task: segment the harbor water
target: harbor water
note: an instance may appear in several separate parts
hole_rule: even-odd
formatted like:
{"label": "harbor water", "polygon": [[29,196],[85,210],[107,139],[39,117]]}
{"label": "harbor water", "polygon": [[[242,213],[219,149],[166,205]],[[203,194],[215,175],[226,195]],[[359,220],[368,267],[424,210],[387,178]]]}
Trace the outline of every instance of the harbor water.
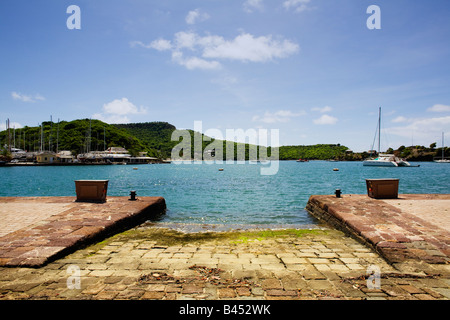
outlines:
{"label": "harbor water", "polygon": [[336,189],[341,189],[342,194],[366,194],[365,179],[388,178],[400,178],[399,193],[450,193],[450,164],[441,164],[429,162],[410,163],[421,167],[364,167],[361,162],[340,162],[318,161],[301,162],[291,161],[279,161],[279,171],[274,175],[260,175],[262,163],[228,164],[189,163],[185,164],[106,165],[86,166],[60,166],[0,167],[0,196],[75,196],[75,180],[94,179],[109,179],[108,196],[129,196],[131,190],[135,190],[138,196],[161,196],[166,199],[167,213],[160,221],[164,223],[199,224],[254,225],[282,224],[287,225],[310,225],[316,222],[304,209],[311,194],[334,194]]}

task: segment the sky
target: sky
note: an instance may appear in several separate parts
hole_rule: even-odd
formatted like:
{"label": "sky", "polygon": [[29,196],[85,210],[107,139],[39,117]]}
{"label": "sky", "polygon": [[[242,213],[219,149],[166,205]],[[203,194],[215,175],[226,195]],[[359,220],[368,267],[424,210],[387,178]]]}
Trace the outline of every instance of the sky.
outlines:
{"label": "sky", "polygon": [[382,108],[381,150],[402,145],[429,145],[434,142],[441,146],[442,131],[450,142],[450,2],[446,0],[188,0],[178,1],[126,0],[1,0],[0,5],[0,130],[4,130],[8,118],[12,127],[37,126],[43,121],[72,120],[86,118],[99,119],[108,123],[121,123],[166,121],[181,129],[194,129],[194,121],[202,121],[202,132],[212,129],[225,135],[227,130],[279,130],[279,145],[342,144],[355,151],[372,149],[378,121],[378,108]]}

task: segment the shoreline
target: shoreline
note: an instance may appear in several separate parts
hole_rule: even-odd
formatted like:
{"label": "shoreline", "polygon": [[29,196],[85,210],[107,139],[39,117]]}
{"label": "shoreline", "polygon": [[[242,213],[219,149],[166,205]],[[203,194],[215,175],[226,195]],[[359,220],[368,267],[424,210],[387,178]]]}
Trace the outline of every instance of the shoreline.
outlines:
{"label": "shoreline", "polygon": [[[0,163],[0,167],[27,166],[87,166],[94,165],[92,166],[107,165],[135,165],[156,164],[160,164],[181,163],[211,163],[224,165],[229,164],[258,164],[263,165],[267,162],[274,161],[281,161],[286,162],[290,161],[295,162],[299,162],[294,159],[280,159],[278,160],[257,160],[259,161],[248,160],[242,161],[238,160],[234,160],[233,163],[230,163],[225,160],[219,162],[207,160],[162,160],[154,161],[147,163],[138,162],[136,163],[132,162],[120,163],[57,163],[45,163],[23,162],[4,162]],[[362,162],[365,160],[328,160],[312,159],[304,162],[314,162],[318,161],[325,162],[347,162],[351,163],[356,162]],[[410,162],[431,163],[436,163],[435,161],[423,160],[410,160]],[[413,167],[418,167],[416,166],[410,166]]]}
{"label": "shoreline", "polygon": [[241,232],[239,231],[247,232],[270,231],[297,230],[326,230],[329,228],[319,221],[317,224],[246,224],[219,224],[197,223],[166,222],[151,221],[147,221],[138,227],[147,228],[152,228],[172,230],[185,234],[208,233],[214,233]]}
{"label": "shoreline", "polygon": [[158,164],[168,164],[171,162],[163,161],[159,161],[161,162],[157,162],[141,163],[143,162],[135,163],[132,162],[128,163],[41,163],[27,162],[23,162],[11,163],[11,162],[0,164],[0,167],[10,167],[17,166],[21,167],[30,166],[38,166],[36,167],[43,166],[87,166],[94,165],[92,166],[109,165],[133,165]]}

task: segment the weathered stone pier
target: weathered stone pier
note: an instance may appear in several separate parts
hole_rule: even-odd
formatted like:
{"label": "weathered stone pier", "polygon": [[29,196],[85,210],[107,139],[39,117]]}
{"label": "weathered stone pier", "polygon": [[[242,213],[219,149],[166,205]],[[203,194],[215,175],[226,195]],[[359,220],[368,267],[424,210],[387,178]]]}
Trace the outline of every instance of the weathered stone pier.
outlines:
{"label": "weathered stone pier", "polygon": [[66,255],[82,247],[143,223],[148,220],[164,213],[166,209],[165,199],[161,197],[141,197],[134,201],[130,201],[125,197],[109,197],[105,203],[76,202],[74,197],[0,197],[0,266],[13,267],[19,266],[26,267],[39,267],[49,262]]}
{"label": "weathered stone pier", "polygon": [[448,270],[450,258],[450,194],[402,194],[396,199],[374,199],[364,195],[345,195],[339,198],[328,195],[317,195],[311,196],[308,202],[307,209],[314,216],[349,235],[372,248],[397,268],[412,268],[416,270],[425,269],[432,265],[434,269]]}

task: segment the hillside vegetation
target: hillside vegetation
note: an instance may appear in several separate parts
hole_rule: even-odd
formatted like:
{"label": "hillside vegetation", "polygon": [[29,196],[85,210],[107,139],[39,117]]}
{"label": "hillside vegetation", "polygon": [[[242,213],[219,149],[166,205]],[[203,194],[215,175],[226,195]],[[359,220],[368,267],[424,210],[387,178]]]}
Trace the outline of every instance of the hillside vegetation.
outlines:
{"label": "hillside vegetation", "polygon": [[[42,141],[42,149],[46,151],[69,150],[74,154],[84,153],[89,151],[102,150],[109,147],[123,147],[130,151],[131,154],[136,154],[140,151],[146,151],[147,146],[138,139],[126,131],[98,120],[81,119],[68,122],[64,121],[57,123],[48,121],[42,123],[43,134],[41,134],[41,126],[31,127],[26,126],[23,128],[11,130],[11,145],[31,152],[41,150],[41,139]],[[8,138],[6,130],[0,133],[0,139],[2,145],[7,143]]]}
{"label": "hillside vegetation", "polygon": [[148,122],[145,123],[114,124],[115,127],[122,130],[128,134],[135,137],[146,146],[149,156],[160,158],[170,158],[172,148],[179,142],[175,141],[171,141],[172,132],[177,129],[172,125],[166,122]]}
{"label": "hillside vegetation", "polygon": [[[110,125],[99,120],[79,119],[79,120],[55,122],[43,122],[43,150],[70,150],[74,155],[96,150],[104,150],[110,147],[122,147],[128,150],[132,155],[136,155],[140,152],[147,152],[149,156],[156,157],[162,159],[170,158],[172,149],[182,141],[171,141],[172,134],[176,127],[166,122],[154,122],[119,124]],[[312,160],[326,160],[331,159],[353,161],[363,160],[369,156],[367,152],[359,153],[347,152],[348,147],[338,144],[319,144],[306,146],[280,146],[279,151],[279,160],[296,160],[300,158]],[[11,144],[14,144],[15,135],[15,147],[30,151],[41,151],[41,126],[31,127],[26,126],[19,129],[11,130]],[[421,146],[412,146],[408,147],[402,146],[396,150],[390,148],[385,152],[392,153],[411,161],[431,161],[442,154],[442,148],[436,148],[436,143],[432,143],[429,148]],[[223,160],[227,159],[226,151],[232,144],[234,148],[234,159],[237,159],[239,149],[243,147],[245,151],[245,159],[249,160],[250,146],[228,141],[215,140],[188,129],[190,135],[191,151],[191,158],[200,156],[194,148],[194,138],[202,139],[202,148],[201,153],[212,148],[210,144],[214,142],[223,148]],[[0,136],[0,146],[7,144],[8,140],[7,131],[1,131]],[[450,157],[450,148],[445,148],[445,156]],[[270,146],[267,151],[268,156],[272,155]]]}
{"label": "hillside vegetation", "polygon": [[[150,123],[141,123],[119,124],[115,126],[126,131],[134,136],[151,148],[153,152],[158,152],[154,156],[170,157],[172,149],[180,142],[171,140],[172,133],[176,128],[172,125],[166,122],[152,122]],[[337,159],[345,157],[345,152],[348,148],[340,145],[326,144],[309,146],[283,146],[279,148],[279,160],[295,160],[301,158],[318,160]],[[223,154],[223,160],[226,160],[226,143],[232,143],[234,147],[234,159],[237,160],[238,152],[238,148],[242,147],[242,144],[233,142],[222,141]],[[209,140],[209,137],[203,137],[202,150],[209,147],[207,146],[216,140],[213,139]],[[191,137],[191,156],[194,157],[194,131],[189,130]],[[245,159],[249,159],[250,148],[249,144],[244,144],[245,155]],[[271,147],[266,151],[269,157],[271,154]],[[262,151],[258,147],[258,152]]]}
{"label": "hillside vegetation", "polygon": [[292,160],[301,158],[302,159],[318,160],[337,159],[342,158],[348,148],[344,146],[331,144],[317,144],[319,145],[303,146],[284,146],[280,147],[279,156],[281,160]]}
{"label": "hillside vegetation", "polygon": [[[170,158],[173,148],[182,141],[182,139],[174,141],[171,140],[173,131],[177,129],[172,125],[166,122],[149,122],[146,123],[115,124],[116,127],[124,130],[137,138],[145,144],[150,150],[149,154],[162,158]],[[196,150],[194,145],[195,139],[202,140],[202,153],[207,150],[215,149],[210,144],[220,145],[223,149],[223,156],[222,160],[226,160],[227,158],[226,152],[227,144],[232,144],[234,148],[234,157],[228,157],[237,160],[238,148],[244,148],[245,155],[245,159],[249,159],[249,145],[232,142],[224,140],[216,140],[199,133],[192,130],[188,130],[190,136],[191,158],[194,158]]]}

